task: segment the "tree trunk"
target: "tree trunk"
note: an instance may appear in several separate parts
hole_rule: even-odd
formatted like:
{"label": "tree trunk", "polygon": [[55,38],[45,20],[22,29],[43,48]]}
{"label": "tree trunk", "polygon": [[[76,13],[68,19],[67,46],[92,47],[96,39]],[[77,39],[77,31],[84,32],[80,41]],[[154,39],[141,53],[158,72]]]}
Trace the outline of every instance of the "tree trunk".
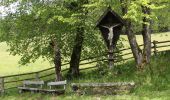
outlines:
{"label": "tree trunk", "polygon": [[[137,68],[140,69],[143,65],[143,56],[142,51],[139,46],[136,40],[136,37],[132,30],[132,24],[130,20],[125,20],[125,33],[127,34],[130,46],[135,60]],[[122,11],[123,15],[127,14],[128,10],[127,4],[125,4],[120,7],[122,7]],[[122,4],[128,1],[124,0],[120,0],[120,1]]]}
{"label": "tree trunk", "polygon": [[132,22],[126,21],[126,33],[128,37],[129,42],[133,55],[134,56],[137,68],[140,69],[143,67],[143,58],[142,51],[139,46],[136,40],[136,37],[131,28],[132,28],[131,23]]}
{"label": "tree trunk", "polygon": [[[144,48],[143,53],[144,62],[148,64],[149,62],[150,64],[151,50],[151,33],[150,20],[148,18],[144,17],[143,18],[143,28],[142,32],[144,44]],[[148,7],[144,6],[140,7],[142,8],[143,15],[144,14],[150,15],[150,9]]]}
{"label": "tree trunk", "polygon": [[53,48],[54,54],[53,52],[54,56],[54,61],[55,69],[56,77],[56,81],[61,81],[62,80],[61,67],[61,55],[60,50],[55,40],[53,38],[52,41],[51,45]]}
{"label": "tree trunk", "polygon": [[72,53],[70,63],[70,68],[68,72],[68,75],[71,75],[68,77],[78,77],[80,73],[79,72],[79,66],[81,55],[82,46],[84,38],[84,26],[83,26],[85,23],[86,16],[88,12],[87,9],[86,10],[83,6],[84,4],[88,4],[88,0],[79,0],[76,2],[78,6],[74,8],[78,9],[75,11],[77,12],[78,10],[79,14],[81,11],[82,15],[80,21],[81,19],[81,21],[78,26],[77,29],[76,37]]}
{"label": "tree trunk", "polygon": [[70,66],[69,73],[72,74],[70,75],[75,77],[79,76],[79,66],[80,60],[81,52],[83,41],[84,37],[83,39],[84,35],[84,28],[82,27],[78,27],[77,30],[76,39],[75,40],[75,44],[73,48],[73,51],[71,57]]}

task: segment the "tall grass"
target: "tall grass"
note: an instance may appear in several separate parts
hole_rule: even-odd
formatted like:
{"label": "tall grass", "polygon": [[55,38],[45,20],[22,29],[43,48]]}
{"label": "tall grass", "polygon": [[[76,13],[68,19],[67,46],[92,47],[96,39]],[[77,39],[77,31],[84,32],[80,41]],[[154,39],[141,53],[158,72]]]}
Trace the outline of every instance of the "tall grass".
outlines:
{"label": "tall grass", "polygon": [[[126,63],[115,66],[115,68],[111,70],[107,68],[107,64],[106,63],[102,63],[97,69],[86,70],[82,71],[80,77],[72,80],[68,80],[68,83],[65,95],[58,96],[47,94],[34,94],[28,93],[18,94],[18,90],[16,89],[9,91],[5,95],[0,97],[0,99],[5,100],[56,100],[81,100],[79,99],[86,100],[153,100],[169,100],[170,98],[170,78],[169,80],[170,74],[170,66],[169,68],[170,62],[170,51],[165,51],[167,52],[164,52],[152,57],[151,64],[145,67],[145,70],[141,71],[136,70],[134,61],[124,62]],[[133,81],[137,84],[136,85],[135,89],[133,90],[131,94],[121,95],[85,95],[79,96],[71,91],[70,83],[77,82],[118,82]]]}

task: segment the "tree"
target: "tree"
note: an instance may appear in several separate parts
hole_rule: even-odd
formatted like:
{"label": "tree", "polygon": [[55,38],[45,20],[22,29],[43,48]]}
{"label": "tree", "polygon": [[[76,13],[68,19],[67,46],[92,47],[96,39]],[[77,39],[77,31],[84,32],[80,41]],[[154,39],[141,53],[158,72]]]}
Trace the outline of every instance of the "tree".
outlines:
{"label": "tree", "polygon": [[[101,55],[103,52],[102,46],[104,46],[99,37],[97,32],[91,24],[95,25],[94,21],[90,20],[84,23],[86,16],[91,16],[92,19],[92,14],[84,15],[85,13],[83,8],[84,4],[79,3],[83,9],[78,9],[77,11],[69,10],[67,5],[72,1],[68,0],[65,0],[65,2],[59,0],[59,1],[38,1],[18,1],[18,5],[15,13],[10,13],[9,11],[8,15],[3,18],[0,25],[2,33],[1,37],[10,47],[9,51],[14,55],[21,55],[20,64],[26,64],[31,62],[35,62],[41,56],[44,60],[48,60],[54,63],[56,74],[56,79],[59,80],[58,76],[61,76],[60,69],[61,71],[60,61],[65,62],[70,61],[71,55],[77,50],[72,50],[72,46],[76,49],[76,42],[75,44],[76,38],[74,37],[82,37],[81,33],[85,35],[83,36],[84,40],[84,44],[79,51],[81,53],[82,51],[81,59],[91,56]],[[2,5],[8,6],[15,1],[8,2]],[[101,45],[95,45],[99,43]],[[77,59],[80,60],[80,57]]]}
{"label": "tree", "polygon": [[[49,61],[54,62],[55,69],[56,75],[56,80],[61,80],[61,57],[60,48],[64,51],[66,51],[63,47],[65,43],[63,43],[69,41],[67,35],[66,31],[70,25],[67,21],[69,19],[61,17],[63,16],[67,17],[66,9],[61,6],[63,2],[52,2],[54,3],[39,1],[21,1],[15,13],[9,13],[7,16],[6,15],[2,21],[1,27],[3,35],[2,35],[4,39],[10,47],[10,53],[14,55],[18,54],[22,56],[21,60],[20,61],[21,64],[27,64],[27,63],[36,61],[39,57],[43,57],[44,59],[48,59]],[[70,48],[69,46],[66,48]],[[67,52],[69,52],[68,49]],[[64,40],[66,41],[61,41]]]}
{"label": "tree", "polygon": [[[142,33],[144,43],[143,58],[143,63],[147,63],[146,64],[150,63],[151,51],[151,25],[150,21],[151,23],[150,19],[145,16],[143,18],[143,26],[142,30],[143,28]],[[151,9],[149,7],[141,5],[143,6],[141,6],[142,10],[142,13],[146,15],[150,15],[151,13]]]}
{"label": "tree", "polygon": [[52,39],[51,44],[52,48],[54,52],[53,55],[54,53],[54,62],[56,77],[56,81],[61,81],[62,80],[61,69],[61,54],[60,49],[57,44],[55,39]]}
{"label": "tree", "polygon": [[[160,7],[156,7],[152,2],[153,1],[147,0],[141,0],[137,1],[129,0],[130,1],[124,0],[120,0],[120,1],[122,5],[122,12],[125,18],[126,18],[125,23],[126,31],[125,33],[127,34],[128,38],[131,48],[132,52],[136,62],[138,69],[143,69],[143,68],[146,64],[150,63],[151,51],[151,23],[150,23],[152,18],[151,15],[151,9],[159,8]],[[141,50],[136,40],[135,34],[134,34],[133,30],[133,26],[132,26],[134,22],[138,22],[138,23],[142,24],[142,34],[144,43],[144,47],[143,51],[142,48]]]}
{"label": "tree", "polygon": [[70,10],[74,10],[75,13],[79,14],[78,19],[81,20],[77,23],[76,32],[76,36],[74,45],[71,57],[70,64],[70,68],[68,73],[72,75],[70,76],[75,76],[75,77],[79,76],[79,66],[81,54],[82,48],[84,38],[84,34],[85,28],[84,30],[85,25],[86,24],[84,24],[86,20],[85,21],[87,11],[85,9],[84,11],[83,5],[88,3],[88,0],[80,0],[78,3],[78,1],[76,2],[71,2],[72,7],[73,5],[73,3],[78,6],[75,6]]}

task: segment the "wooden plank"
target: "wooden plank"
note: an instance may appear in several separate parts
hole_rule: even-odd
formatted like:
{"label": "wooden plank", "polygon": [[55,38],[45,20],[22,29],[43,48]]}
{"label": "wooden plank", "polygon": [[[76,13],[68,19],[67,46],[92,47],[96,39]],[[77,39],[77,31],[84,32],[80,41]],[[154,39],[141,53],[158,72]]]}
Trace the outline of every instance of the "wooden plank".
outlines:
{"label": "wooden plank", "polygon": [[56,90],[52,89],[54,90],[49,89],[45,89],[35,88],[23,87],[19,87],[17,88],[21,90],[19,92],[21,93],[25,91],[37,92],[42,93],[51,93],[55,94],[53,93],[58,94],[64,94],[65,90],[61,89],[60,90]]}
{"label": "wooden plank", "polygon": [[3,93],[4,93],[4,78],[0,78],[0,92]]}
{"label": "wooden plank", "polygon": [[35,88],[25,87],[18,87],[18,89],[24,90],[28,90],[32,91],[37,90],[41,90],[39,88]]}
{"label": "wooden plank", "polygon": [[30,84],[35,85],[43,85],[44,83],[44,81],[23,81],[23,84],[26,85],[32,85]]}
{"label": "wooden plank", "polygon": [[117,86],[128,85],[132,85],[132,86],[136,84],[133,82],[116,82],[114,83],[73,83],[70,85],[75,86],[90,86],[94,87],[107,86]]}
{"label": "wooden plank", "polygon": [[55,92],[64,91],[62,92],[66,91],[61,89],[60,90],[50,89],[46,89],[44,91],[51,92]]}
{"label": "wooden plank", "polygon": [[35,74],[35,78],[38,82],[39,79],[40,81],[39,74],[37,71]]}
{"label": "wooden plank", "polygon": [[76,93],[80,95],[85,94],[102,94],[106,95],[107,94],[111,95],[120,94],[125,94],[130,93],[130,91],[134,88],[135,84],[134,82],[115,82],[113,83],[74,83],[70,84],[72,85],[72,90]]}
{"label": "wooden plank", "polygon": [[60,91],[64,91],[66,90],[60,89],[57,90],[53,89],[45,89],[35,88],[23,87],[18,87],[18,89],[24,90],[37,91],[41,91],[54,92]]}
{"label": "wooden plank", "polygon": [[66,85],[67,81],[65,80],[66,81],[62,81],[50,82],[47,83],[47,86],[53,86],[62,85]]}

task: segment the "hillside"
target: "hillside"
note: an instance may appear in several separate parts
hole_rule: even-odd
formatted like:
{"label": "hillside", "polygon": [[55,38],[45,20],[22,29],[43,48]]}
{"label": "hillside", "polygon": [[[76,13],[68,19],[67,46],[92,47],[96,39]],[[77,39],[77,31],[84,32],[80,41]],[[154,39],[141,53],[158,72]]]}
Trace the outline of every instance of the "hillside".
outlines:
{"label": "hillside", "polygon": [[[0,72],[0,76],[3,75],[3,76],[5,75],[18,74],[28,72],[36,71],[47,68],[51,67],[51,66],[48,61],[43,61],[43,59],[40,59],[34,63],[31,63],[24,66],[19,65],[18,62],[21,57],[17,55],[16,56],[10,55],[10,54],[7,50],[9,47],[5,44],[7,43],[2,42],[4,43],[0,43],[0,68],[1,69]],[[10,70],[7,69],[11,68],[10,69]]]}
{"label": "hillside", "polygon": [[[21,57],[17,55],[15,56],[9,55],[10,53],[6,50],[9,48],[6,44],[6,43],[2,42],[4,43],[0,43],[0,70],[1,68],[0,72],[0,76],[15,74],[19,74],[28,72],[32,72],[37,71],[51,67],[53,67],[53,64],[49,64],[49,62],[47,61],[43,61],[43,59],[41,59],[41,58],[34,63],[31,63],[24,66],[19,65],[18,62],[20,58]],[[161,41],[165,41],[170,39],[170,32],[164,32],[166,33],[162,33],[152,34],[152,41],[154,40]],[[123,43],[125,47],[129,47],[129,42],[128,44],[127,36],[125,35],[120,36],[126,40],[126,41],[123,42]],[[142,37],[141,35],[137,35],[137,40],[139,44],[142,44]],[[160,48],[163,50],[167,49],[168,48]],[[8,70],[9,67],[12,70]],[[168,50],[169,49],[170,49],[169,47]],[[83,65],[82,67],[84,67]]]}
{"label": "hillside", "polygon": [[29,93],[23,93],[22,95],[18,94],[17,89],[12,90],[2,97],[0,97],[0,99],[5,100],[26,100],[24,99],[31,100],[51,100],[55,99],[60,100],[71,100],[69,99],[76,100],[81,100],[79,99],[86,100],[123,100],[156,100],[169,100],[170,98],[170,78],[169,80],[170,74],[170,66],[169,68],[170,62],[170,51],[166,51],[166,52],[159,53],[159,55],[155,56],[152,57],[152,60],[150,65],[145,68],[146,69],[141,72],[136,70],[135,66],[134,61],[130,61],[120,65],[116,66],[114,70],[108,70],[104,63],[103,65],[104,66],[97,69],[95,69],[82,71],[81,75],[78,79],[67,81],[70,83],[69,84],[73,82],[115,82],[120,81],[118,82],[130,81],[134,81],[136,84],[136,88],[132,92],[131,94],[123,95],[95,95],[85,95],[79,96],[71,91],[70,85],[67,86],[67,90],[65,95],[57,96],[51,95],[35,94],[33,95]]}

